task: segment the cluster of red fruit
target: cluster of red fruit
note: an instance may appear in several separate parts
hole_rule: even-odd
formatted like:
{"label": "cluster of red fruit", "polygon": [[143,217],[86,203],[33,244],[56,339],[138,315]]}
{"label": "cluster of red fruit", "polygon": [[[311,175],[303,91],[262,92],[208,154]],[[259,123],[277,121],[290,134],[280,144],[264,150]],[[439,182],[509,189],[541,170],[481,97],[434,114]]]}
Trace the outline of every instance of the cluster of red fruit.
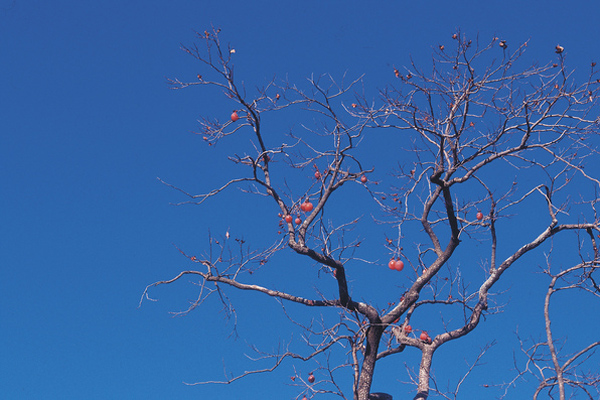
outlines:
{"label": "cluster of red fruit", "polygon": [[397,258],[395,259],[393,258],[389,261],[388,266],[391,270],[403,271],[404,264],[403,261],[402,261]]}
{"label": "cluster of red fruit", "polygon": [[[314,207],[313,205],[308,198],[300,205],[300,207],[301,211],[306,212],[310,212],[312,211]],[[302,221],[299,216],[297,216],[294,221],[294,219],[291,214],[287,214],[284,218],[287,223],[291,223],[293,221],[298,225],[299,225],[303,222]]]}
{"label": "cluster of red fruit", "polygon": [[301,204],[300,209],[304,212],[311,212],[313,208],[313,204],[310,202],[308,198]]}

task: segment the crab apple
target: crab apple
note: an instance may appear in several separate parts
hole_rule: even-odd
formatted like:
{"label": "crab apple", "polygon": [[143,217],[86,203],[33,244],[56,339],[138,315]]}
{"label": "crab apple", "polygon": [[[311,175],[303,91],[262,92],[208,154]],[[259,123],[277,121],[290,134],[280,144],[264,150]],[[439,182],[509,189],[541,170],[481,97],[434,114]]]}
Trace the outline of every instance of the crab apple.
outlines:
{"label": "crab apple", "polygon": [[362,175],[360,179],[360,180],[362,183],[366,183],[367,182],[367,178],[366,175]]}
{"label": "crab apple", "polygon": [[398,271],[402,271],[404,266],[404,265],[403,261],[399,260],[396,260],[395,263],[395,269]]}
{"label": "crab apple", "polygon": [[300,207],[301,211],[305,212],[307,211],[306,208],[306,203],[302,202],[304,203],[301,203]]}
{"label": "crab apple", "polygon": [[476,215],[477,220],[481,221],[483,218],[483,213],[479,211]]}
{"label": "crab apple", "polygon": [[239,119],[239,116],[235,110],[231,115],[231,119],[234,123],[235,122]]}
{"label": "crab apple", "polygon": [[404,328],[404,332],[407,334],[411,333],[412,331],[412,327],[410,325],[406,325]]}
{"label": "crab apple", "polygon": [[321,177],[321,173],[318,171],[316,171],[314,175],[315,177],[315,179],[319,180]]}
{"label": "crab apple", "polygon": [[308,377],[308,382],[312,384],[313,383],[315,382],[315,378],[313,374],[311,372]]}
{"label": "crab apple", "polygon": [[423,331],[422,332],[420,335],[420,339],[423,341],[427,341],[429,340],[429,336],[427,332]]}
{"label": "crab apple", "polygon": [[288,214],[288,215],[285,216],[285,220],[287,223],[291,223],[293,219],[293,217],[292,216]]}
{"label": "crab apple", "polygon": [[394,270],[396,269],[396,263],[394,259],[391,259],[388,264],[389,269]]}
{"label": "crab apple", "polygon": [[298,225],[302,223],[302,221],[298,216],[295,220],[295,223]]}

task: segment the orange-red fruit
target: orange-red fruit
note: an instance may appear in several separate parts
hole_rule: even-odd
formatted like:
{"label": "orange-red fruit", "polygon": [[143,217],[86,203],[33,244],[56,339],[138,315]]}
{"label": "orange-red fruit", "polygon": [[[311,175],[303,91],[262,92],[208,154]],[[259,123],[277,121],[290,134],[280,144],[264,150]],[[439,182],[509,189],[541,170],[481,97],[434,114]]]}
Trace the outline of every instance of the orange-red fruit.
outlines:
{"label": "orange-red fruit", "polygon": [[313,205],[307,198],[307,202],[306,200],[304,204],[303,202],[304,207],[303,211],[308,212],[312,211],[313,207]]}
{"label": "orange-red fruit", "polygon": [[316,171],[314,175],[317,180],[321,178],[321,175],[319,171]]}
{"label": "orange-red fruit", "polygon": [[481,221],[483,219],[483,215],[482,212],[478,212],[476,215],[477,220]]}
{"label": "orange-red fruit", "polygon": [[395,269],[398,271],[402,271],[404,266],[404,265],[403,261],[399,260],[398,260],[396,261],[395,262]]}
{"label": "orange-red fruit", "polygon": [[420,335],[420,339],[423,341],[427,341],[429,340],[429,336],[427,332],[423,331]]}
{"label": "orange-red fruit", "polygon": [[392,270],[402,271],[404,266],[404,264],[401,260],[397,260],[391,259],[388,264],[388,267]]}
{"label": "orange-red fruit", "polygon": [[293,219],[294,218],[290,215],[286,215],[285,217],[285,221],[288,223],[291,223]]}
{"label": "orange-red fruit", "polygon": [[315,382],[315,378],[313,374],[311,374],[313,373],[309,374],[308,378],[308,382],[312,384],[313,383]]}
{"label": "orange-red fruit", "polygon": [[362,183],[366,183],[367,181],[367,177],[364,175],[362,175],[360,179],[360,180]]}
{"label": "orange-red fruit", "polygon": [[235,122],[239,119],[239,116],[235,110],[231,115],[231,119],[234,123]]}
{"label": "orange-red fruit", "polygon": [[407,334],[412,332],[412,327],[410,325],[406,325],[404,328],[404,332]]}
{"label": "orange-red fruit", "polygon": [[301,203],[300,207],[301,211],[306,212],[306,203]]}
{"label": "orange-red fruit", "polygon": [[298,216],[295,220],[295,223],[298,225],[302,223],[302,221]]}

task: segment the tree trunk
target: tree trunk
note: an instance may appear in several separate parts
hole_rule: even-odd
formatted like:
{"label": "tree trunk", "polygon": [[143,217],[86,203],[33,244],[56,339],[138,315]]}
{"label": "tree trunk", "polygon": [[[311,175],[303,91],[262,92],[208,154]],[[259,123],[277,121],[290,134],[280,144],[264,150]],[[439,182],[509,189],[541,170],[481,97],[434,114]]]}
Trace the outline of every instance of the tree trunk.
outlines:
{"label": "tree trunk", "polygon": [[426,346],[422,351],[422,357],[419,372],[418,392],[414,399],[415,400],[427,400],[429,393],[429,384],[430,372],[432,360],[434,349],[430,346]]}
{"label": "tree trunk", "polygon": [[357,392],[355,395],[355,400],[370,400],[370,393],[376,360],[379,343],[383,332],[382,328],[378,326],[372,326],[367,330],[366,346],[364,358],[362,365]]}

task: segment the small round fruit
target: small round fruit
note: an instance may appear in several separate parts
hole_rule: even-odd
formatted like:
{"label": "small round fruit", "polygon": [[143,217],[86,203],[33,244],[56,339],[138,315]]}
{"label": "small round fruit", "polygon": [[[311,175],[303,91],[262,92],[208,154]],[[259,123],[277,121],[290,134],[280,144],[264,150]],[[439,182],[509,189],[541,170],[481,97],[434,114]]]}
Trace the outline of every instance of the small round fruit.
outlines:
{"label": "small round fruit", "polygon": [[429,336],[427,332],[423,331],[420,335],[420,339],[423,341],[427,341],[429,340]]}
{"label": "small round fruit", "polygon": [[313,383],[315,382],[315,378],[313,374],[311,374],[313,373],[309,374],[308,378],[308,382],[312,384]]}
{"label": "small round fruit", "polygon": [[319,171],[316,171],[314,175],[315,177],[315,179],[319,180],[321,177],[321,175]]}
{"label": "small round fruit", "polygon": [[298,225],[300,225],[302,222],[302,220],[298,217],[295,219],[295,223]]}
{"label": "small round fruit", "polygon": [[312,211],[313,207],[313,204],[311,202],[307,201],[304,204],[304,210],[305,212],[309,212]]}
{"label": "small round fruit", "polygon": [[478,212],[476,215],[477,220],[481,221],[483,218],[483,214],[482,212]]}
{"label": "small round fruit", "polygon": [[367,177],[364,175],[362,175],[360,179],[360,180],[362,183],[366,183],[367,181]]}
{"label": "small round fruit", "polygon": [[404,332],[407,334],[411,333],[412,331],[412,327],[410,325],[406,325],[404,328]]}
{"label": "small round fruit", "polygon": [[302,202],[304,203],[301,203],[300,207],[301,211],[306,212],[306,203]]}
{"label": "small round fruit", "polygon": [[389,269],[394,270],[396,269],[396,261],[393,259],[391,259],[388,264]]}
{"label": "small round fruit", "polygon": [[293,219],[294,218],[290,215],[286,215],[285,217],[285,221],[288,223],[291,223]]}
{"label": "small round fruit", "polygon": [[396,261],[395,262],[395,269],[398,271],[402,271],[404,266],[404,265],[403,261],[399,260],[398,260]]}
{"label": "small round fruit", "polygon": [[231,119],[234,123],[235,122],[239,119],[239,116],[235,110],[231,115]]}

